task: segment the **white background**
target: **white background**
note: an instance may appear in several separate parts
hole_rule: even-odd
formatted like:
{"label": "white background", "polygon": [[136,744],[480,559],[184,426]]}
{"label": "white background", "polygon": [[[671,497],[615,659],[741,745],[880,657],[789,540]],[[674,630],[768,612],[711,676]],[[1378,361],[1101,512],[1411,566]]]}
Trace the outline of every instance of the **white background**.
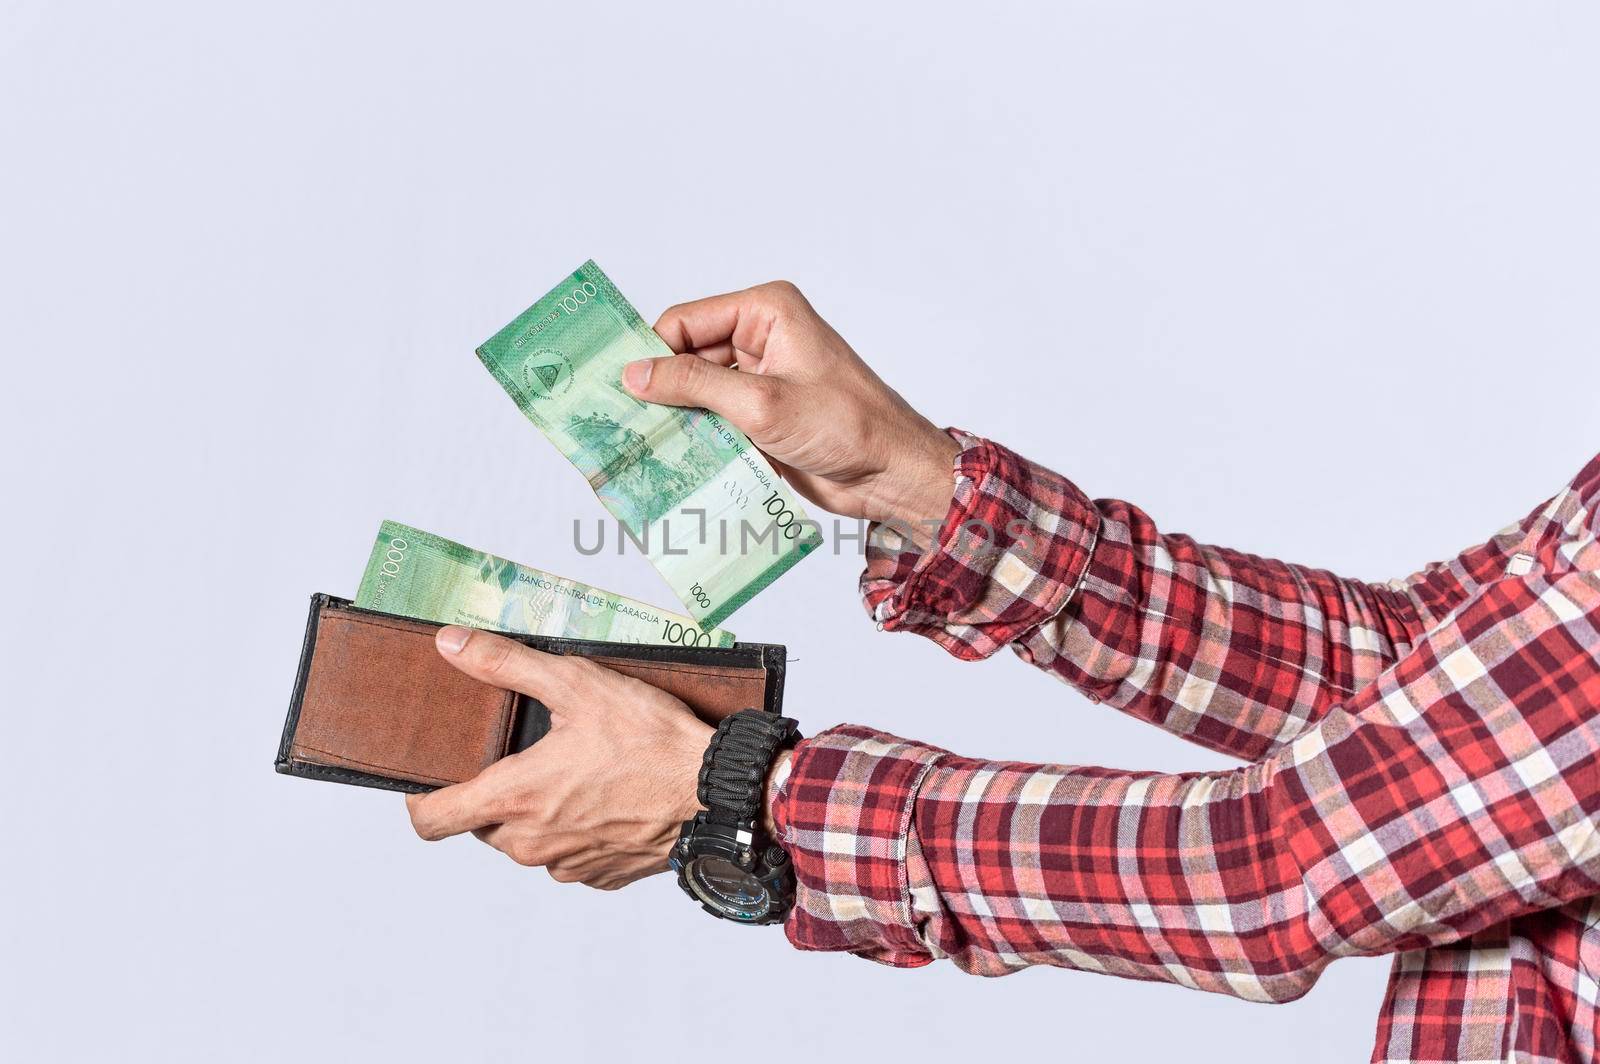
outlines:
{"label": "white background", "polygon": [[[10,1060],[716,1059],[1363,1061],[1387,962],[1341,961],[1303,1001],[1282,1008],[1050,969],[984,982],[946,965],[909,973],[790,949],[778,934],[712,923],[661,877],[610,896],[556,884],[473,841],[417,842],[396,796],[279,777],[271,769],[310,592],[352,593],[380,518],[392,518],[666,606],[670,594],[641,556],[579,558],[570,523],[600,515],[586,486],[478,367],[472,349],[590,255],[650,317],[672,302],[782,276],[793,279],[884,376],[934,419],[983,432],[1205,540],[1385,579],[1484,537],[1552,492],[1600,446],[1595,6],[1582,3],[1274,3],[1188,3],[417,6],[7,3],[0,18],[0,332],[5,583],[0,888],[0,1056]],[[873,724],[971,754],[1155,769],[1219,768],[1229,762],[1094,705],[1008,656],[964,666],[917,637],[876,634],[855,600],[856,557],[816,556],[729,622],[745,638],[787,643],[794,658],[787,705],[810,732],[842,720]]]}

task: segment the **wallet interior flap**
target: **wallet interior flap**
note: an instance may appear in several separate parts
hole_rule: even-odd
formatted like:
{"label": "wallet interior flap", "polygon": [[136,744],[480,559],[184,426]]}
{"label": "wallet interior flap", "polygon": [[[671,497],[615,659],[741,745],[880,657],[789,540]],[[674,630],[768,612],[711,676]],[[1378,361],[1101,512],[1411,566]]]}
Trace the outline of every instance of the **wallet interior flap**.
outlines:
{"label": "wallet interior flap", "polygon": [[289,755],[295,760],[345,768],[435,786],[467,780],[504,754],[518,695],[471,679],[444,661],[435,648],[433,633],[437,626],[338,610],[323,609]]}

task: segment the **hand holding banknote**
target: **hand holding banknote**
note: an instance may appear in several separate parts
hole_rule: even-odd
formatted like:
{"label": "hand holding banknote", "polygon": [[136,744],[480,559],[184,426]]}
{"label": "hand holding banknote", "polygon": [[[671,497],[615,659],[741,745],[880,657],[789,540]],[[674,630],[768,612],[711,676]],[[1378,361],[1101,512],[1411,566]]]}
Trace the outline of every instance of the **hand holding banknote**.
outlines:
{"label": "hand holding banknote", "polygon": [[676,406],[709,408],[737,426],[773,461],[780,474],[806,498],[837,514],[910,525],[919,540],[947,514],[952,488],[952,462],[959,445],[888,387],[820,316],[796,287],[784,281],[672,306],[654,327],[677,356],[639,360],[626,366],[622,382],[639,399]]}
{"label": "hand holding banknote", "polygon": [[[949,510],[958,445],[879,379],[791,284],[779,282],[680,305],[663,314],[654,329],[675,354],[641,358],[657,341],[591,262],[568,282],[596,288],[579,310],[610,307],[610,317],[594,316],[591,336],[557,342],[540,333],[549,351],[596,351],[607,367],[592,380],[621,382],[631,395],[650,404],[707,409],[744,432],[798,493],[837,514],[899,524],[923,544]],[[469,782],[408,800],[415,829],[429,840],[469,831],[522,864],[546,865],[557,879],[614,888],[664,867],[676,825],[695,812],[695,785],[709,729],[667,696],[579,661],[552,658],[490,635],[452,626],[439,633],[440,652],[465,672],[487,682],[549,699],[555,727],[536,747],[504,759]],[[560,439],[564,421],[545,412],[549,402],[566,394],[567,364],[559,353],[526,359],[528,330],[575,320],[539,304],[479,352],[529,417]],[[395,537],[422,542],[424,534],[394,526],[373,553],[381,577]],[[589,460],[575,444],[567,450],[582,464]],[[443,542],[438,551],[462,553],[467,549]],[[634,351],[624,368],[613,352]],[[509,563],[483,556],[498,573]],[[522,380],[529,364],[539,385]]]}

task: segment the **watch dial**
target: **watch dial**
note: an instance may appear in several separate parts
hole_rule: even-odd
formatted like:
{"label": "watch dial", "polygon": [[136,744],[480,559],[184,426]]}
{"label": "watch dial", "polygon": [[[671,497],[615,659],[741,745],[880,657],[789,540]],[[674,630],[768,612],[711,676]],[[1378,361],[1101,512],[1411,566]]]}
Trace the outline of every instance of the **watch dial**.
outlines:
{"label": "watch dial", "polygon": [[729,917],[744,920],[756,920],[765,915],[770,908],[771,900],[766,887],[754,876],[726,858],[715,856],[703,856],[693,860],[687,871],[686,878],[694,893],[704,902]]}

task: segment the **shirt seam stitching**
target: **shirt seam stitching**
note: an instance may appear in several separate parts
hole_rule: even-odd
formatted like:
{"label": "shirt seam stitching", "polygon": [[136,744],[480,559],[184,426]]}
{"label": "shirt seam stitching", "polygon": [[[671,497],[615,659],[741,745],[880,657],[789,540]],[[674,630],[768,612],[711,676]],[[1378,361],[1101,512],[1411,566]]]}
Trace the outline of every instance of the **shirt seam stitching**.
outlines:
{"label": "shirt seam stitching", "polygon": [[922,785],[928,773],[949,755],[940,754],[924,762],[908,788],[906,801],[902,813],[898,840],[899,851],[898,870],[899,902],[903,913],[902,922],[915,939],[915,923],[912,910],[909,877],[909,835],[913,821],[916,801]]}

